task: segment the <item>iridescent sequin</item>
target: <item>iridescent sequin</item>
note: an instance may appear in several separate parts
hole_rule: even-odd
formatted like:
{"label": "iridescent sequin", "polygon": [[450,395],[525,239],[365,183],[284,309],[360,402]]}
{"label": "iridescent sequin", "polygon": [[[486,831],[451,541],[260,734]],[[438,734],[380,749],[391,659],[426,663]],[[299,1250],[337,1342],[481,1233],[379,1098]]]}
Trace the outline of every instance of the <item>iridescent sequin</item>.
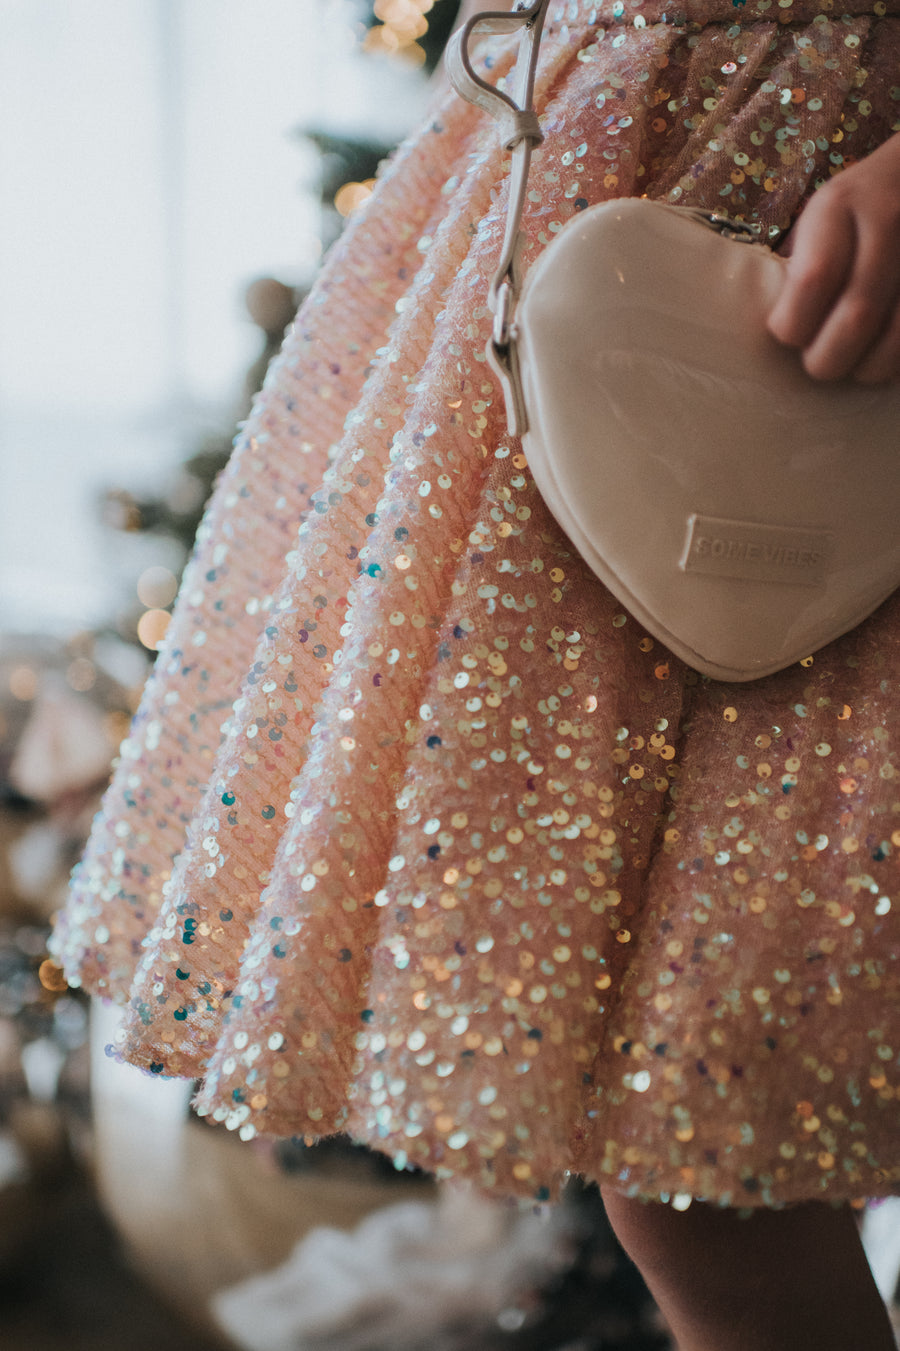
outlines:
{"label": "iridescent sequin", "polygon": [[[647,1196],[705,1196],[740,1205],[891,1192],[898,1188],[900,770],[893,736],[900,616],[894,600],[851,636],[771,679],[731,688],[697,677],[643,632],[581,564],[540,501],[482,355],[490,323],[484,295],[503,225],[502,152],[483,116],[449,95],[383,174],[368,208],[337,245],[248,421],[207,515],[159,661],[60,923],[55,944],[72,978],[129,1004],[124,1054],[155,1072],[204,1077],[199,1110],[249,1139],[259,1132],[316,1136],[343,1129],[407,1162],[540,1199],[571,1169]],[[900,25],[883,4],[846,17],[770,0],[663,7],[616,2],[564,6],[551,22],[536,93],[546,135],[529,185],[528,258],[587,204],[628,193],[729,211],[780,237],[808,192],[898,128]],[[641,500],[621,504],[641,532]]]}

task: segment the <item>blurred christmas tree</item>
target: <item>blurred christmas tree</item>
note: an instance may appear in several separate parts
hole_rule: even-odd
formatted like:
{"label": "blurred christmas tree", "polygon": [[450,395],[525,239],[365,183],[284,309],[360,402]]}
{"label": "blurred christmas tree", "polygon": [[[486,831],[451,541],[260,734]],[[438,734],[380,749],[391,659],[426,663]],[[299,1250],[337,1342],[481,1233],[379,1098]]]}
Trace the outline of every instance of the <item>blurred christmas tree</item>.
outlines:
{"label": "blurred christmas tree", "polygon": [[[157,495],[139,496],[121,487],[107,491],[102,506],[104,521],[118,531],[152,533],[178,543],[185,561],[213,484],[231,454],[233,426],[246,418],[255,395],[305,292],[267,276],[252,283],[245,294],[246,310],[263,335],[260,353],[247,374],[239,399],[224,429],[203,435],[187,456],[173,480]],[[434,72],[456,19],[460,0],[375,0],[374,6],[367,5],[358,23],[358,45],[365,58],[420,69],[424,75]],[[323,247],[327,248],[339,234],[346,216],[362,208],[370,194],[379,163],[391,152],[393,145],[371,137],[367,123],[352,131],[314,125],[301,128],[298,134],[315,144],[320,154],[319,188]],[[120,635],[153,650],[163,636],[170,606],[177,592],[178,578],[170,568],[148,568],[139,581],[137,600],[130,615],[120,616],[115,626]]]}
{"label": "blurred christmas tree", "polygon": [[[191,545],[213,482],[228,458],[232,443],[230,432],[205,434],[186,459],[162,495],[139,497],[122,488],[111,489],[103,498],[103,517],[106,524],[125,532],[146,531],[170,537],[181,543],[186,554]],[[272,278],[259,278],[247,288],[244,299],[248,314],[261,331],[262,343],[260,353],[247,372],[232,414],[231,425],[246,419],[254,396],[261,386],[269,363],[280,347],[286,327],[290,324],[305,293]],[[146,603],[167,606],[174,597],[174,592],[166,600]]]}
{"label": "blurred christmas tree", "polygon": [[[454,25],[459,8],[459,0],[377,0],[361,26],[362,50],[376,57],[386,57],[404,65],[418,67],[430,74],[435,70]],[[363,203],[371,190],[377,166],[392,148],[388,145],[359,136],[338,136],[323,129],[312,128],[305,133],[319,148],[322,166],[321,193],[326,238],[332,239],[339,231],[340,220]]]}

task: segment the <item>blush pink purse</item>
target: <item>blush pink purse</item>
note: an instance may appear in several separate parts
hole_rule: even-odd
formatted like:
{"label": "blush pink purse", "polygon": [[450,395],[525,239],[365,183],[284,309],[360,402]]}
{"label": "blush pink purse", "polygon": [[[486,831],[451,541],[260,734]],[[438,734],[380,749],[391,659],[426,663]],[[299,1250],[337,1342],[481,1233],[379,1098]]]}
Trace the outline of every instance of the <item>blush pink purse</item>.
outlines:
{"label": "blush pink purse", "polygon": [[[513,160],[505,241],[489,296],[496,323],[487,356],[502,384],[511,434],[521,436],[531,473],[551,512],[591,569],[645,628],[699,672],[728,681],[745,681],[769,674],[810,655],[866,618],[900,583],[900,388],[818,383],[805,374],[797,354],[779,345],[766,331],[766,319],[779,292],[785,260],[758,241],[751,227],[716,215],[632,197],[587,209],[569,221],[521,281],[520,226],[532,147],[542,138],[531,100],[546,0],[517,12],[478,15],[455,34],[446,57],[456,90],[500,119]],[[494,89],[474,73],[467,51],[471,36],[519,29],[525,37],[514,77],[518,97]]]}

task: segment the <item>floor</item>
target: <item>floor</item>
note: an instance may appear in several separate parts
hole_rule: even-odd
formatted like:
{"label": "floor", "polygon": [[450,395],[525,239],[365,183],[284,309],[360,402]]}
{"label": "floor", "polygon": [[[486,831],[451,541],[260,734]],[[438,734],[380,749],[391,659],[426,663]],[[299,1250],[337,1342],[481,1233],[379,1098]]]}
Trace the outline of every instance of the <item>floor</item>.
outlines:
{"label": "floor", "polygon": [[[0,1329],[4,1351],[168,1351],[225,1351],[228,1341],[189,1321],[157,1297],[129,1265],[85,1178],[76,1172],[45,1188],[36,1202],[40,1207],[19,1230],[21,1239],[0,1265]],[[660,1331],[636,1273],[613,1252],[601,1218],[589,1198],[583,1201],[586,1226],[593,1226],[570,1269],[558,1275],[549,1289],[531,1292],[519,1305],[503,1311],[502,1322],[476,1328],[449,1327],[440,1334],[440,1351],[600,1351],[664,1351],[669,1342]],[[436,1351],[436,1340],[432,1335],[417,1351]],[[372,1343],[365,1351],[395,1351],[391,1345]],[[329,1339],[326,1351],[342,1351],[342,1343]]]}

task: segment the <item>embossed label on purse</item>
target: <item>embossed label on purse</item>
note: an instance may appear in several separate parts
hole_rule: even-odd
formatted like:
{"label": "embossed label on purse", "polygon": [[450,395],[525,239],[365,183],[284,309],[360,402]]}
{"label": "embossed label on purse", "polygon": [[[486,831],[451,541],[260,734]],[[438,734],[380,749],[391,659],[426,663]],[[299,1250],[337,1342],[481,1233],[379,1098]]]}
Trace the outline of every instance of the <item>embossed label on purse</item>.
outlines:
{"label": "embossed label on purse", "polygon": [[833,537],[826,532],[722,519],[694,514],[688,518],[688,530],[684,554],[680,561],[681,568],[686,571],[730,578],[820,587],[825,581],[825,571],[833,550]]}

